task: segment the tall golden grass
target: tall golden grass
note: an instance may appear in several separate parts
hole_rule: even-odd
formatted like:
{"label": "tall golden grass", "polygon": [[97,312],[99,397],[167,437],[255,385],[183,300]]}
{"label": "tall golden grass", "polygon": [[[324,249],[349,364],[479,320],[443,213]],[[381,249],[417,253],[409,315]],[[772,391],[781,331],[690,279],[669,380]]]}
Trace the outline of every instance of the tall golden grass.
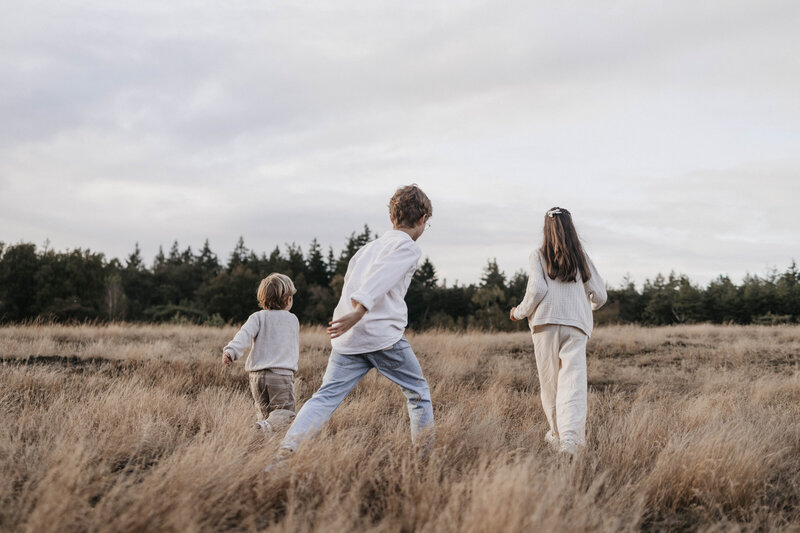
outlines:
{"label": "tall golden grass", "polygon": [[[256,417],[242,364],[227,368],[219,362],[220,349],[236,330],[187,326],[74,326],[33,325],[0,328],[0,529],[19,531],[355,531],[724,530],[800,530],[800,327],[689,326],[648,329],[629,326],[599,328],[589,343],[589,405],[587,450],[571,463],[558,458],[542,441],[547,426],[538,400],[538,384],[529,334],[431,332],[408,335],[431,385],[436,419],[436,445],[428,463],[419,465],[411,448],[403,394],[394,385],[371,372],[344,402],[321,434],[274,472],[263,473],[277,448],[277,439],[265,441],[249,429]],[[329,350],[323,329],[303,329],[297,396],[302,403],[319,386]]]}

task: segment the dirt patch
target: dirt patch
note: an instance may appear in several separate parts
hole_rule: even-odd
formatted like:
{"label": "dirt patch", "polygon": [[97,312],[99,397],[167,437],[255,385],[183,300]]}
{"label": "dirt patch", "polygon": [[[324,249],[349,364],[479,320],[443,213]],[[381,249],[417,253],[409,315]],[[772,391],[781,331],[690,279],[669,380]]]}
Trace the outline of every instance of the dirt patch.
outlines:
{"label": "dirt patch", "polygon": [[[62,370],[70,375],[90,374],[113,379],[135,376],[143,381],[167,387],[178,393],[193,396],[203,389],[214,386],[244,390],[248,390],[247,378],[238,372],[228,371],[215,361],[204,360],[192,361],[179,361],[144,359],[115,359],[99,357],[79,357],[72,355],[33,355],[26,357],[0,357],[0,364],[20,366],[48,368]],[[164,376],[181,376],[182,380],[164,380]]]}
{"label": "dirt patch", "polygon": [[78,372],[89,371],[96,372],[102,368],[110,366],[119,370],[140,368],[147,362],[139,360],[120,360],[97,357],[87,357],[85,358],[72,355],[65,356],[59,355],[31,355],[24,357],[0,357],[0,363],[5,364],[28,366],[44,366],[62,368]]}

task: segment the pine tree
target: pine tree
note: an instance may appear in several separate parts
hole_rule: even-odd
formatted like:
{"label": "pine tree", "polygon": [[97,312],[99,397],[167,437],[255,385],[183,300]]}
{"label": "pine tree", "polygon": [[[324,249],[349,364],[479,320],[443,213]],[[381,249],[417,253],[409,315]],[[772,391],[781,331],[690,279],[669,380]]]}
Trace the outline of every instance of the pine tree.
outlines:
{"label": "pine tree", "polygon": [[426,257],[422,264],[417,269],[414,274],[413,279],[427,289],[432,289],[437,286],[438,280],[434,266],[428,257]]}
{"label": "pine tree", "polygon": [[307,269],[305,257],[304,256],[301,247],[295,243],[292,243],[286,246],[287,253],[286,264],[287,274],[293,277],[297,277],[303,275],[304,277]]}
{"label": "pine tree", "polygon": [[217,275],[220,271],[221,267],[217,256],[210,248],[209,241],[207,238],[196,260],[196,262],[203,274],[203,279],[209,279]]}
{"label": "pine tree", "polygon": [[343,249],[337,262],[336,273],[343,275],[345,274],[350,260],[361,247],[373,240],[373,237],[368,225],[365,223],[362,233],[357,235],[354,231],[348,239],[345,248]]}
{"label": "pine tree", "polygon": [[307,279],[310,285],[314,285],[327,286],[330,279],[327,265],[321,252],[321,248],[316,238],[311,242],[306,258],[306,261],[308,274]]}
{"label": "pine tree", "polygon": [[489,260],[488,261],[481,279],[483,287],[489,288],[496,286],[502,290],[506,290],[506,275],[500,270],[496,260],[496,258]]}
{"label": "pine tree", "polygon": [[247,264],[249,252],[245,245],[243,237],[240,236],[231,254],[227,267],[227,271],[231,273],[236,266]]}
{"label": "pine tree", "polygon": [[135,248],[134,252],[129,255],[126,261],[126,269],[131,270],[140,270],[144,268],[144,262],[142,256],[140,247],[138,241],[135,244]]}
{"label": "pine tree", "polygon": [[169,255],[167,261],[168,264],[173,265],[180,264],[181,260],[178,241],[176,239],[172,245],[170,249]]}
{"label": "pine tree", "polygon": [[[153,296],[153,289],[154,279],[153,272],[147,269],[142,258],[140,247],[137,241],[134,252],[128,256],[125,267],[121,272],[121,279],[122,287],[127,304],[127,311],[125,318],[129,320],[140,320],[144,318],[144,310],[150,307]],[[163,264],[163,252],[161,258]]]}
{"label": "pine tree", "polygon": [[337,272],[337,261],[335,257],[334,251],[332,246],[329,246],[329,249],[327,257],[327,264],[328,280],[332,279]]}
{"label": "pine tree", "polygon": [[166,259],[161,245],[159,245],[158,251],[154,259],[153,270],[156,270],[164,266],[166,262]]}

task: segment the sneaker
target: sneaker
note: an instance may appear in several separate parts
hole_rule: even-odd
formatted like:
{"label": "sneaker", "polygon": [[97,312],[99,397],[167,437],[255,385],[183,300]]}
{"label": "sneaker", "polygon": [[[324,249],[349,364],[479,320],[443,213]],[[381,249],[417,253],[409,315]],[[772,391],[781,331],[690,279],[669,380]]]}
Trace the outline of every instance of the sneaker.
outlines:
{"label": "sneaker", "polygon": [[548,431],[545,435],[544,439],[547,444],[555,451],[559,451],[559,437],[553,434],[552,430],[548,430]]}
{"label": "sneaker", "polygon": [[270,413],[269,417],[265,421],[269,426],[271,431],[281,433],[285,432],[291,424],[296,415],[294,411],[283,409],[276,409]]}
{"label": "sneaker", "polygon": [[252,428],[257,431],[261,431],[268,434],[272,432],[272,427],[270,423],[266,420],[260,420],[253,424]]}
{"label": "sneaker", "polygon": [[561,441],[559,447],[559,452],[568,455],[572,457],[576,456],[579,451],[581,446],[571,440],[566,439]]}

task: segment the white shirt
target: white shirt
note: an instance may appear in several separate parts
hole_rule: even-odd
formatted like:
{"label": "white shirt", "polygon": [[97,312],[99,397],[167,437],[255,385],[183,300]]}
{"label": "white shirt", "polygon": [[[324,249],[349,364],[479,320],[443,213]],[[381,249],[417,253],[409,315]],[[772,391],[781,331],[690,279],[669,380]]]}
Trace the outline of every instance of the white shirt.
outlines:
{"label": "white shirt", "polygon": [[361,320],[340,337],[331,340],[333,349],[342,354],[361,354],[388,348],[402,338],[407,322],[407,307],[404,299],[421,254],[421,249],[406,232],[391,229],[378,239],[363,246],[350,260],[344,281],[341,297],[333,315],[334,320],[353,311],[351,299],[360,303],[368,310]]}
{"label": "white shirt", "polygon": [[269,369],[281,374],[292,374],[297,371],[299,352],[299,322],[296,316],[287,310],[262,310],[252,314],[230,342],[223,350],[231,354],[233,360],[239,360],[243,355],[245,350],[253,344],[246,361],[245,370],[250,371]]}
{"label": "white shirt", "polygon": [[589,256],[585,255],[592,278],[584,283],[578,270],[575,282],[565,282],[551,279],[547,274],[544,257],[538,249],[532,252],[529,259],[531,268],[524,300],[515,308],[514,315],[517,319],[528,318],[531,331],[536,325],[559,324],[577,327],[590,336],[593,328],[593,320],[592,311],[600,308],[607,301],[607,294],[604,283]]}

